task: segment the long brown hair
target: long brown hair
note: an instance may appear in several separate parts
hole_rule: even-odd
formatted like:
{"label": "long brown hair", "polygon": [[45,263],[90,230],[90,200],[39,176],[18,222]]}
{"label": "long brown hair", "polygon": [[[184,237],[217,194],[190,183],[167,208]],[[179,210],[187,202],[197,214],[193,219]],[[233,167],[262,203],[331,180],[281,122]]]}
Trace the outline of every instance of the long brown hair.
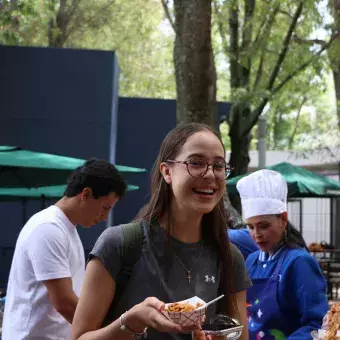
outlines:
{"label": "long brown hair", "polygon": [[[153,222],[157,221],[168,212],[171,205],[172,194],[172,190],[170,185],[166,183],[160,171],[160,164],[169,159],[174,159],[179,153],[189,137],[200,131],[208,131],[212,133],[219,139],[224,151],[224,147],[220,136],[212,128],[207,125],[198,123],[189,123],[178,126],[168,133],[161,145],[159,153],[153,167],[151,179],[151,195],[149,203],[139,212],[137,218],[147,220],[151,226]],[[228,237],[226,230],[227,226],[227,218],[223,200],[223,197],[210,213],[204,214],[202,220],[202,237],[204,241],[218,251],[221,266],[220,291],[226,295],[221,305],[220,312],[227,312],[233,316],[238,316],[234,295],[235,289],[235,280],[233,264]],[[168,235],[169,233],[170,223],[166,226]]]}

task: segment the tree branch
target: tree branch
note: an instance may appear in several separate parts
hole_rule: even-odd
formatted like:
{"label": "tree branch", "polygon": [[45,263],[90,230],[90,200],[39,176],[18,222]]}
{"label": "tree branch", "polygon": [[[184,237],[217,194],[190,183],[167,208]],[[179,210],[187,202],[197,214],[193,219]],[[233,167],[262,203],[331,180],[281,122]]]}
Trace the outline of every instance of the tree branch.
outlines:
{"label": "tree branch", "polygon": [[253,45],[256,46],[260,38],[263,33],[263,29],[265,25],[267,20],[266,16],[264,16],[263,21],[262,21],[260,26],[259,27],[258,33],[255,36],[255,37]]}
{"label": "tree branch", "polygon": [[291,41],[292,36],[298,20],[302,12],[303,4],[302,0],[299,4],[297,9],[294,15],[293,19],[289,28],[283,44],[283,47],[279,56],[276,64],[273,70],[271,75],[267,86],[267,90],[271,90],[273,87],[275,81],[282,65],[288,51],[289,45]]}
{"label": "tree branch", "polygon": [[252,25],[254,11],[255,7],[255,0],[249,0],[245,1],[245,7],[244,20],[245,24],[244,24],[242,32],[242,39],[241,50],[246,50],[249,48],[251,41],[252,32],[253,24]]}
{"label": "tree branch", "polygon": [[[280,14],[284,14],[286,16],[291,19],[293,19],[292,15],[288,12],[284,10],[280,9],[279,12]],[[270,6],[271,4],[271,2],[267,0],[262,0],[263,2]]]}
{"label": "tree branch", "polygon": [[230,79],[231,89],[234,89],[240,87],[240,77],[239,54],[239,19],[238,0],[233,0],[230,7],[229,20],[230,44]]}
{"label": "tree branch", "polygon": [[[275,21],[275,18],[277,14],[280,7],[279,3],[273,10],[268,19],[269,20],[265,20],[261,28],[257,37],[254,45],[256,49],[257,42],[258,44],[259,37],[263,35],[263,40],[267,39],[270,35],[271,30]],[[264,62],[265,52],[268,52],[273,53],[265,48],[263,48],[262,51],[259,64],[256,75],[253,87],[254,90],[257,87],[260,82],[262,75]]]}
{"label": "tree branch", "polygon": [[302,99],[301,103],[300,103],[295,122],[294,129],[290,137],[289,136],[288,147],[290,151],[292,148],[292,147],[296,133],[297,133],[298,124],[301,113],[303,106],[307,100],[307,98],[305,95]]}
{"label": "tree branch", "polygon": [[309,46],[317,44],[318,45],[324,46],[327,42],[323,40],[319,39],[305,39],[301,38],[296,34],[298,33],[294,33],[292,40],[300,44],[304,44]]}
{"label": "tree branch", "polygon": [[249,89],[249,85],[250,81],[249,82],[251,66],[252,59],[250,55],[250,48],[252,40],[253,21],[253,17],[255,8],[255,0],[245,0],[244,20],[245,24],[243,25],[242,34],[242,41],[240,51],[240,53],[242,60],[240,67],[241,75],[241,86]]}
{"label": "tree branch", "polygon": [[339,33],[333,36],[332,36],[330,40],[314,55],[307,61],[301,65],[293,72],[286,77],[279,85],[272,89],[272,94],[274,94],[278,92],[284,85],[298,74],[308,67],[322,52],[328,49],[339,34]]}
{"label": "tree branch", "polygon": [[[340,33],[338,33],[331,37],[330,41],[324,46],[314,55],[306,62],[301,65],[294,72],[289,75],[276,87],[271,90],[270,95],[274,95],[276,93],[287,83],[298,74],[308,67],[321,53],[330,47],[332,43],[336,38],[339,34]],[[247,135],[251,130],[254,125],[255,125],[258,118],[261,114],[264,108],[269,100],[269,95],[263,98],[263,99],[257,108],[253,111],[250,123],[249,124],[245,130],[243,135]],[[251,127],[251,123],[253,124]]]}
{"label": "tree branch", "polygon": [[259,63],[253,87],[253,89],[257,89],[256,88],[259,84],[261,80],[263,72],[264,58],[264,53],[265,55],[264,49],[261,54]]}
{"label": "tree branch", "polygon": [[[103,16],[103,13],[106,13],[109,9],[116,1],[117,0],[111,0],[99,10],[97,11],[95,15],[92,16],[85,21],[84,18],[78,17],[77,16],[77,20],[74,20],[72,26],[71,28],[70,26],[67,36],[67,39],[71,33],[76,29],[77,29],[82,26],[87,25],[87,26],[91,25],[99,18]],[[75,0],[78,1],[83,1],[81,0]]]}
{"label": "tree branch", "polygon": [[217,3],[217,0],[213,0],[213,4],[217,19],[217,23],[219,32],[222,40],[222,47],[226,57],[229,55],[228,45],[226,37],[227,36],[225,30],[224,30],[221,18],[221,13]]}
{"label": "tree branch", "polygon": [[[298,19],[302,13],[303,3],[301,0],[293,17],[293,19],[290,25],[283,43],[283,46],[273,70],[269,79],[268,84],[266,90],[272,94],[274,93],[272,91],[274,83],[279,73],[280,69],[288,51],[288,50],[292,35],[296,26]],[[251,130],[256,123],[259,117],[267,103],[269,99],[269,94],[262,99],[262,100],[258,107],[254,110],[250,117],[249,121],[244,130],[243,135],[247,135]]]}
{"label": "tree branch", "polygon": [[66,16],[65,14],[65,31],[63,35],[63,40],[62,44],[64,45],[65,41],[66,42],[70,35],[73,31],[76,26],[76,25],[71,26],[70,23],[75,14],[77,9],[78,9],[79,5],[82,0],[73,0],[71,8],[66,12],[68,12]]}
{"label": "tree branch", "polygon": [[175,23],[172,17],[171,16],[168,5],[168,0],[161,0],[162,4],[165,14],[175,33],[176,33],[176,28]]}

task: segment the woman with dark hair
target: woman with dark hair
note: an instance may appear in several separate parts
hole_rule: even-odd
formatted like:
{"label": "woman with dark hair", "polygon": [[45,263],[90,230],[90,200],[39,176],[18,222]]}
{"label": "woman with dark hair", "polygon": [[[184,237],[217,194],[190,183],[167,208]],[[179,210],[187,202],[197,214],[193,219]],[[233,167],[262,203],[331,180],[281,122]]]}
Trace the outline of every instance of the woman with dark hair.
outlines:
{"label": "woman with dark hair", "polygon": [[230,242],[234,244],[240,251],[246,260],[249,255],[253,252],[259,250],[256,244],[250,235],[249,229],[248,229],[241,216],[231,204],[230,200],[227,197],[225,200],[225,208],[229,217],[228,224],[228,235]]}
{"label": "woman with dark hair", "polygon": [[[223,312],[239,319],[245,326],[241,339],[248,339],[245,296],[247,288],[251,285],[241,253],[228,240],[226,229],[227,220],[223,204],[223,197],[226,185],[225,181],[230,171],[229,165],[225,163],[225,151],[220,137],[209,127],[202,124],[192,123],[179,126],[170,132],[163,141],[152,173],[150,201],[139,214],[138,219],[142,224],[143,237],[140,258],[133,267],[132,274],[118,302],[114,304],[117,278],[122,269],[122,255],[124,251],[124,232],[122,226],[108,228],[100,237],[91,253],[81,296],[72,325],[72,340],[86,340],[123,339],[147,337],[149,339],[190,339],[190,335],[184,334],[188,329],[179,326],[165,317],[160,311],[164,306],[164,302],[172,302],[184,300],[197,295],[206,302],[223,293],[225,296],[218,312]],[[207,319],[218,311],[215,304],[209,307]],[[112,311],[109,322],[104,322]]]}
{"label": "woman with dark hair", "polygon": [[260,249],[247,257],[246,265],[250,276],[254,285],[247,290],[249,340],[256,340],[260,339],[269,340],[289,339],[290,340],[311,339],[311,331],[316,330],[321,327],[323,317],[329,308],[326,296],[326,286],[324,278],[317,262],[308,252],[306,245],[300,233],[289,223],[287,215],[287,184],[281,174],[270,170],[260,170],[242,178],[236,185],[241,197],[243,216],[248,226],[252,237]]}

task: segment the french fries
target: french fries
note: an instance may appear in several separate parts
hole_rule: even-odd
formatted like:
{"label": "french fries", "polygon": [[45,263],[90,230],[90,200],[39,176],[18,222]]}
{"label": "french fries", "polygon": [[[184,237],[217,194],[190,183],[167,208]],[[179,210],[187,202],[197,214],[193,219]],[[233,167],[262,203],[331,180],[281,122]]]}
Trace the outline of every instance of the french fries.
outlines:
{"label": "french fries", "polygon": [[337,332],[340,328],[340,304],[337,304],[333,305],[328,313],[329,321],[329,328],[326,334],[325,340],[333,340],[340,339],[340,337],[337,337]]}
{"label": "french fries", "polygon": [[187,302],[181,303],[175,302],[177,303],[168,304],[165,309],[165,311],[170,312],[191,312],[197,309],[202,306],[202,303],[197,302],[195,306]]}

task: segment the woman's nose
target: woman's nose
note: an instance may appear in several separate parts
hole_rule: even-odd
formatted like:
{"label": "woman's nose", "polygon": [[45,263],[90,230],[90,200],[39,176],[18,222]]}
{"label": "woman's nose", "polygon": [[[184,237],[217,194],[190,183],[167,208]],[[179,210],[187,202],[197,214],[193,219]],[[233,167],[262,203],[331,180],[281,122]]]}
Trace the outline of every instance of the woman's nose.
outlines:
{"label": "woman's nose", "polygon": [[212,163],[211,166],[210,164],[207,168],[207,171],[204,176],[205,177],[211,178],[215,178],[214,170],[213,165]]}

